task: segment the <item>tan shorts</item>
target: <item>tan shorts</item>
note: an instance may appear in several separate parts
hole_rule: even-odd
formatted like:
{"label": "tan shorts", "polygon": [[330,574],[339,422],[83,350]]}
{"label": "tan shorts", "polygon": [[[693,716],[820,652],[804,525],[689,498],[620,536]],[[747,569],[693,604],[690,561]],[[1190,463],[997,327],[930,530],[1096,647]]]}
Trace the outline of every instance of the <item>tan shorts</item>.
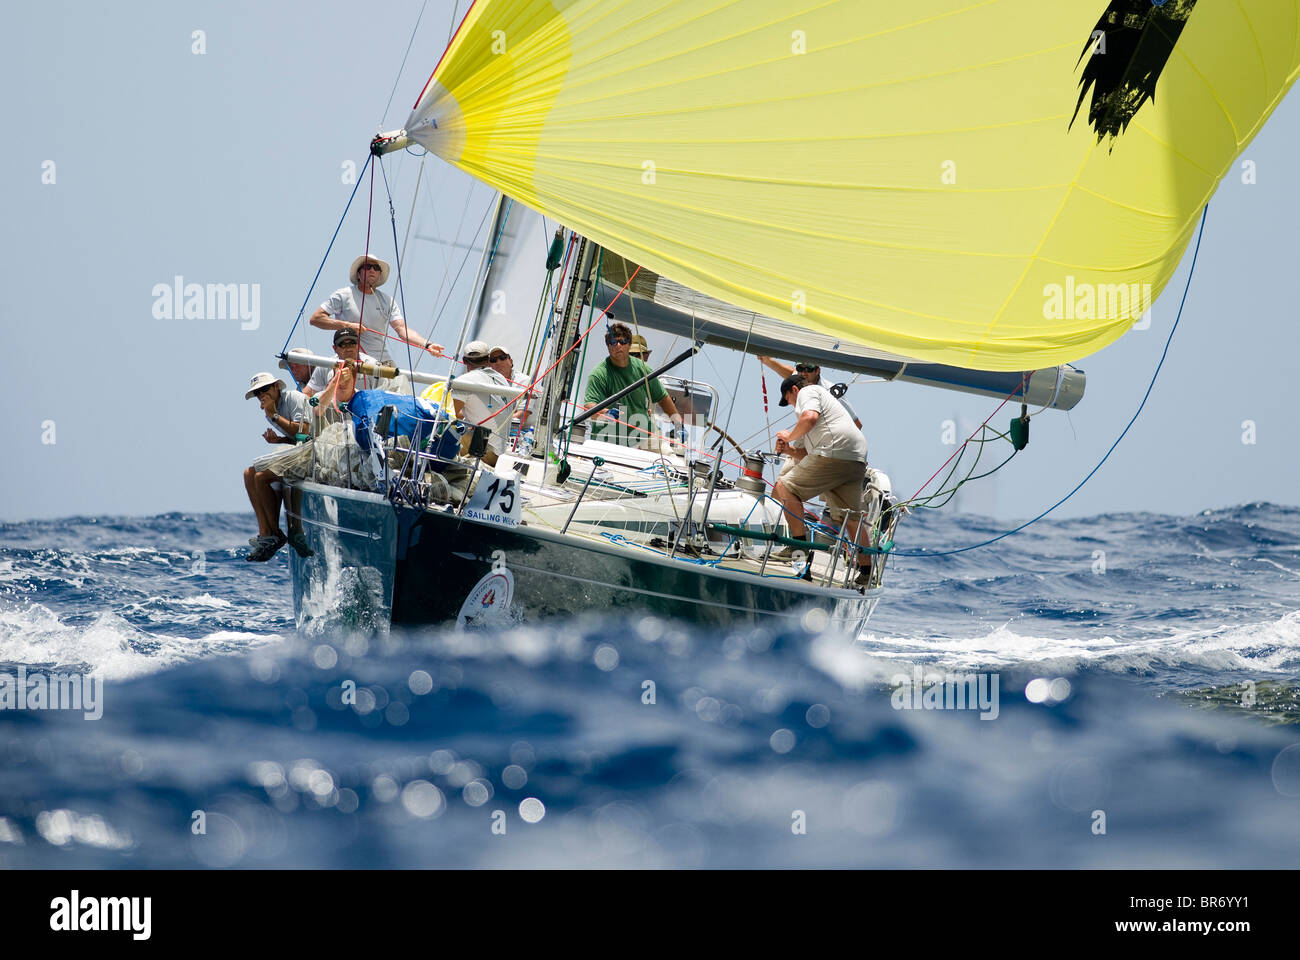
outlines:
{"label": "tan shorts", "polygon": [[796,466],[779,478],[785,489],[802,501],[806,502],[820,495],[831,509],[833,516],[838,516],[846,510],[860,511],[862,507],[863,482],[866,466],[863,462],[839,460],[810,454],[804,457]]}

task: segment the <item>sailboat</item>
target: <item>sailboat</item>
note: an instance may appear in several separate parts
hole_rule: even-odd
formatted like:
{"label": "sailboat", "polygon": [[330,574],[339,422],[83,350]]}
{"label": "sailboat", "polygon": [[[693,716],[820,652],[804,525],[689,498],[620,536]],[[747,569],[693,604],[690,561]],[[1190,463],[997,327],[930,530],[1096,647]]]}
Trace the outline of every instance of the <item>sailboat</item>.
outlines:
{"label": "sailboat", "polygon": [[[463,457],[363,424],[384,461],[373,490],[294,482],[290,509],[314,548],[310,558],[290,557],[299,626],[328,620],[343,601],[377,623],[498,624],[586,610],[640,610],[721,625],[807,621],[857,634],[874,611],[905,507],[882,474],[871,475],[858,537],[824,524],[811,540],[792,540],[766,474],[772,461],[729,436],[718,386],[668,375],[702,347],[801,358],[852,373],[1019,403],[1022,446],[1031,414],[1074,407],[1087,385],[1075,362],[1120,338],[1148,309],[1175,272],[1211,193],[1292,85],[1300,65],[1300,3],[1289,0],[1057,0],[920,0],[905,4],[860,0],[799,6],[776,0],[665,0],[650,6],[595,0],[475,0],[401,127],[373,139],[372,160],[416,145],[500,192],[480,271],[474,332],[488,335],[499,290],[540,290],[521,400],[535,409],[533,441],[518,435],[493,467],[484,467],[481,429]],[[609,410],[578,405],[579,346],[612,304],[645,329],[674,335],[691,346],[657,371],[701,416],[684,444],[651,434],[640,448],[602,442],[584,428]],[[530,253],[545,222],[559,224],[545,264]],[[770,559],[775,544],[799,547],[794,564]],[[501,337],[517,343],[528,328],[518,323]]]}

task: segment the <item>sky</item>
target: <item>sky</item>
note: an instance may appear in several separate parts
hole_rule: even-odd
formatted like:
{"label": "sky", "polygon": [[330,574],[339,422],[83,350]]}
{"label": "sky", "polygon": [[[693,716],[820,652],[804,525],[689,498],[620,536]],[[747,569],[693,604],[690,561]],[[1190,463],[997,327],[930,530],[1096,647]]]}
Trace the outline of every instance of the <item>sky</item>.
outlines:
{"label": "sky", "polygon": [[[441,344],[456,343],[478,255],[467,242],[491,202],[492,192],[436,159],[400,154],[385,162],[396,215],[397,245],[382,179],[367,223],[369,181],[364,184],[313,289],[313,278],[328,246],[375,131],[400,127],[448,40],[455,4],[439,0],[379,0],[373,3],[129,2],[107,6],[82,1],[16,5],[6,11],[7,54],[0,66],[8,96],[0,110],[8,137],[0,159],[3,262],[11,284],[0,306],[9,402],[0,429],[0,519],[248,510],[240,474],[253,457],[266,451],[263,418],[243,394],[253,373],[270,369],[307,299],[293,342],[328,354],[328,336],[306,326],[306,317],[345,281],[350,261],[369,246],[388,261],[409,230],[403,276],[407,320]],[[1300,205],[1294,158],[1300,145],[1300,99],[1290,94],[1215,193],[1182,319],[1143,413],[1104,466],[1056,515],[1073,517],[1125,511],[1187,514],[1257,501],[1299,505],[1294,225]],[[966,491],[958,507],[1011,520],[1035,515],[1066,495],[1102,458],[1138,408],[1165,346],[1187,280],[1192,249],[1153,310],[1151,325],[1076,363],[1088,373],[1087,394],[1074,412],[1046,412],[1033,420],[1030,446],[995,477]],[[964,437],[995,409],[997,401],[901,384],[859,382],[848,395],[864,421],[872,465],[888,471],[899,494],[910,495],[952,454],[950,420]],[[767,433],[757,361],[707,347],[692,372],[737,399],[730,432],[737,437]],[[162,301],[177,276],[185,283],[237,285],[247,310],[189,319]],[[648,333],[657,360],[670,354],[671,337]],[[767,373],[767,390],[775,421],[777,377]],[[1008,406],[992,422],[1004,431],[1015,410]],[[1243,161],[1253,163],[1253,183],[1242,182]],[[826,381],[853,379],[825,370]]]}

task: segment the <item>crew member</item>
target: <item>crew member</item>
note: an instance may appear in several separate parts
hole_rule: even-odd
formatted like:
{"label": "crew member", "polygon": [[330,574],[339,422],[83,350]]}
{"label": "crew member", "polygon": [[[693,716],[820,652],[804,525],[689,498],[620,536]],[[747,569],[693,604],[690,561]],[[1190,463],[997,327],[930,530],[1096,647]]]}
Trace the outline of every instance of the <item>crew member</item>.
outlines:
{"label": "crew member", "polygon": [[[426,350],[435,357],[442,356],[443,347],[409,330],[395,301],[378,289],[389,277],[389,265],[379,258],[365,255],[354,259],[349,276],[351,284],[334,292],[311,316],[310,324],[321,329],[336,330],[349,327],[358,334],[362,351],[386,364],[394,363],[388,350],[386,331],[390,326],[399,339],[421,350]],[[364,317],[360,312],[364,302]]]}
{"label": "crew member", "polygon": [[589,407],[599,403],[640,381],[640,386],[618,400],[613,406],[620,414],[617,420],[611,420],[609,410],[599,417],[592,433],[594,439],[634,446],[643,445],[654,436],[648,401],[654,401],[672,421],[674,432],[668,436],[684,435],[683,422],[671,398],[658,379],[650,376],[650,368],[642,361],[629,355],[634,336],[627,325],[616,322],[609,326],[605,340],[609,355],[594,368],[588,378],[584,402]]}
{"label": "crew member", "polygon": [[[849,511],[845,532],[850,542],[856,542],[866,467],[867,441],[832,394],[825,388],[807,382],[801,375],[786,377],[781,384],[781,406],[794,405],[797,419],[793,428],[777,432],[778,442],[786,445],[797,464],[778,479],[772,494],[785,508],[791,536],[799,540],[808,537],[804,519],[804,502],[822,495],[836,523]],[[793,554],[788,546],[772,554],[776,559],[788,559]],[[860,566],[859,583],[865,582],[870,566]]]}
{"label": "crew member", "polygon": [[648,365],[650,361],[650,357],[651,351],[645,338],[642,335],[638,334],[633,336],[631,345],[629,349],[629,355],[634,358],[640,360]]}
{"label": "crew member", "polygon": [[[811,385],[820,385],[821,371],[819,365],[808,362],[800,362],[792,366],[762,355],[757,358],[765,365],[784,378],[797,374],[801,376]],[[850,403],[841,396],[839,400],[849,414],[856,427],[861,429],[862,421]]]}
{"label": "crew member", "polygon": [[[505,452],[513,406],[509,399],[515,394],[508,379],[490,364],[492,352],[485,341],[475,340],[465,346],[462,357],[466,372],[451,382],[452,398],[457,417],[471,425],[480,425],[491,431],[483,462],[494,467],[499,456]],[[482,384],[500,387],[502,392],[485,395],[477,393],[459,392],[455,388],[461,384]]]}
{"label": "crew member", "polygon": [[[359,338],[353,328],[341,328],[334,331],[333,349],[340,361],[358,361],[364,363],[375,363],[374,358],[359,350]],[[324,367],[316,367],[303,391],[307,398],[322,392],[334,376],[334,371]],[[381,384],[380,379],[369,375],[357,374],[355,389],[360,390],[375,388]]]}
{"label": "crew member", "polygon": [[[498,345],[491,348],[489,355],[489,365],[506,380],[512,389],[512,396],[517,395],[525,384],[519,384],[514,381],[514,363],[511,355],[506,347]],[[520,415],[519,428],[523,429],[531,414],[531,410],[525,408]],[[519,408],[519,401],[516,400],[512,405],[511,419],[513,419],[515,410]]]}
{"label": "crew member", "polygon": [[[298,435],[309,431],[307,399],[301,392],[287,389],[284,383],[269,372],[261,372],[254,376],[245,395],[246,399],[256,398],[270,425],[262,436],[268,444],[294,444]],[[249,466],[244,473],[245,488],[258,521],[258,535],[249,541],[251,550],[245,559],[258,562],[269,560],[289,539],[279,528],[279,516],[281,497],[279,478],[266,476],[254,466]]]}

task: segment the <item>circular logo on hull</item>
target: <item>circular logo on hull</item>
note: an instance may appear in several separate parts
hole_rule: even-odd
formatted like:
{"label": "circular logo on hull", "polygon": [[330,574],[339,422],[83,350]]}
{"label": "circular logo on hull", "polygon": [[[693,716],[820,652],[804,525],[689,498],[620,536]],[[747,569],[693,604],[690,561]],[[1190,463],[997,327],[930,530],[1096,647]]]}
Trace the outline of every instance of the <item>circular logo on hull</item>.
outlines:
{"label": "circular logo on hull", "polygon": [[493,571],[481,578],[463,602],[457,620],[457,627],[474,627],[503,624],[509,621],[511,604],[514,588],[513,576],[507,568]]}

